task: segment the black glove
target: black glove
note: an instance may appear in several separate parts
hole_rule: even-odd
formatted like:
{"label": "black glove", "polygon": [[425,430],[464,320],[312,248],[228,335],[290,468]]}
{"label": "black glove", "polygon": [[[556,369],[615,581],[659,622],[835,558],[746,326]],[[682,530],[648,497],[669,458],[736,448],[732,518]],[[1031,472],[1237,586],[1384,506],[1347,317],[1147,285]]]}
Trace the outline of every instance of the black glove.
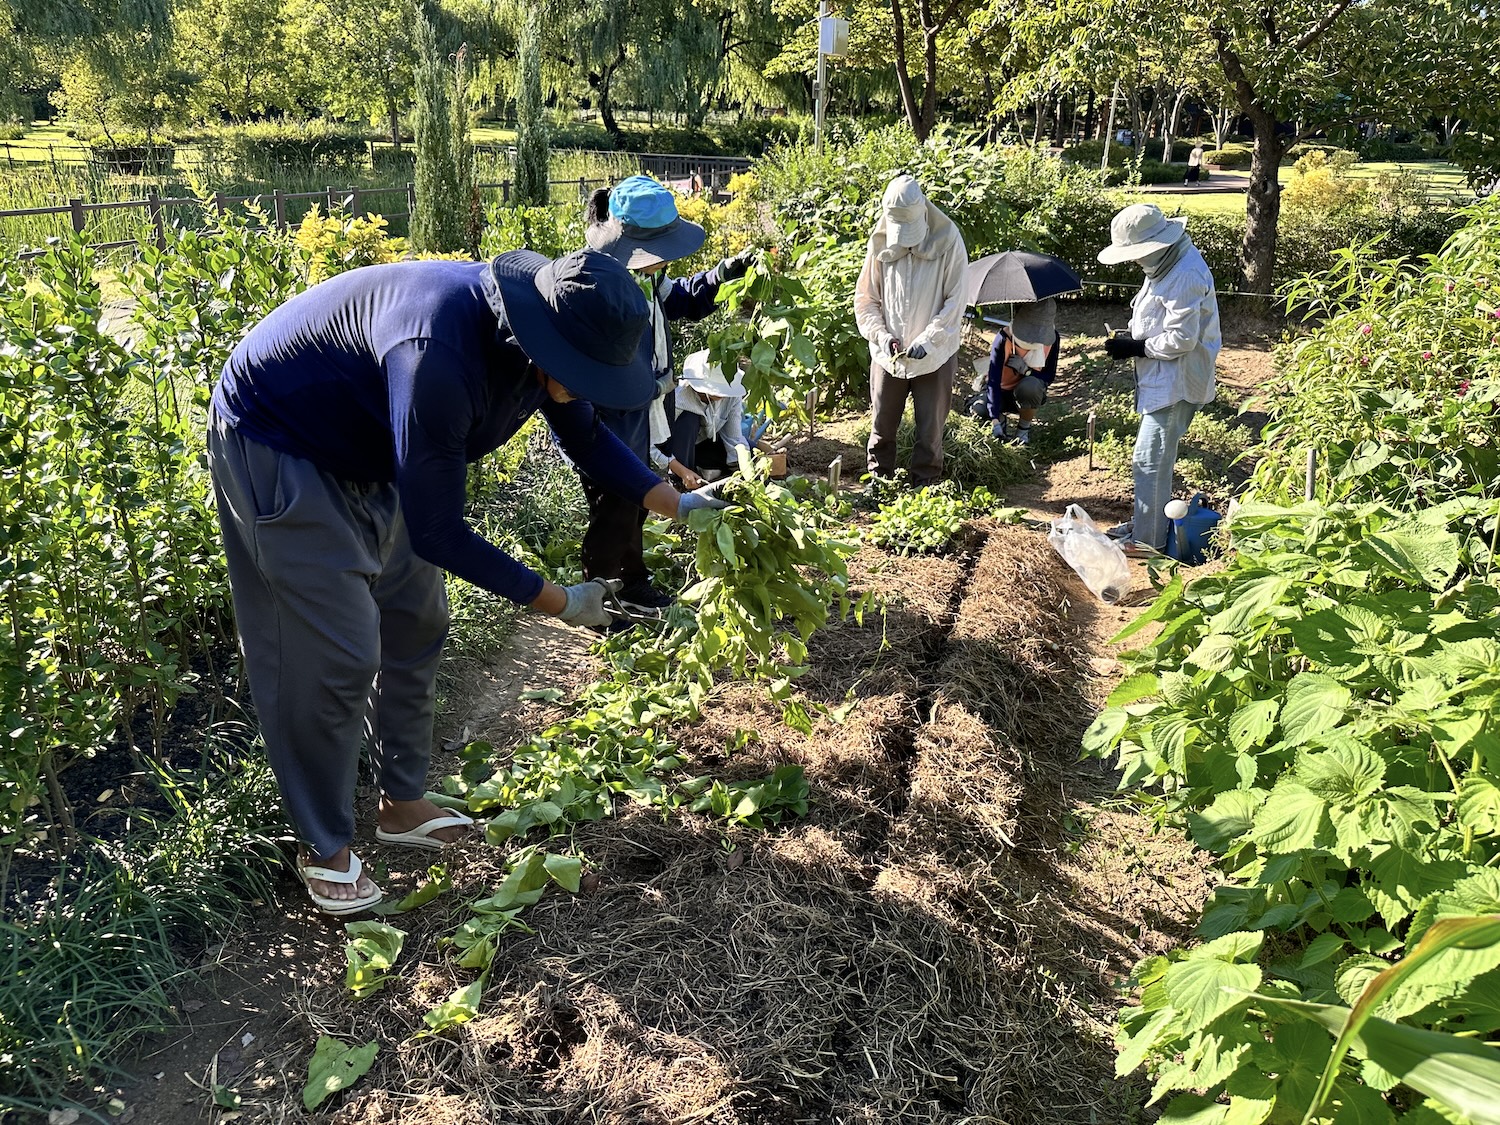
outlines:
{"label": "black glove", "polygon": [[719,264],[716,271],[719,282],[731,281],[743,277],[758,258],[758,251],[752,249],[743,251],[733,256],[723,259]]}
{"label": "black glove", "polygon": [[912,360],[921,360],[926,356],[927,350],[924,345],[918,343],[910,346],[907,352],[908,358]]}
{"label": "black glove", "polygon": [[1107,354],[1114,359],[1139,358],[1146,356],[1145,341],[1129,337],[1111,337],[1106,339],[1104,343]]}

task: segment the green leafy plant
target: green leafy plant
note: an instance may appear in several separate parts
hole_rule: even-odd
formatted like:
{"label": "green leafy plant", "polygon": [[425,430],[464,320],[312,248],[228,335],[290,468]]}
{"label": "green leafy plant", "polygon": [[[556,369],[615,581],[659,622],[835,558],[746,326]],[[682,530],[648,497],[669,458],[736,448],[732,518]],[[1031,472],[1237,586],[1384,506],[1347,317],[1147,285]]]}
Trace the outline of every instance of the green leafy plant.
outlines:
{"label": "green leafy plant", "polygon": [[782,765],[764,778],[757,780],[729,782],[714,780],[705,791],[695,798],[690,807],[694,812],[708,812],[736,823],[758,829],[777,824],[785,812],[805,815],[808,807],[809,791],[803,767],[795,765]]}
{"label": "green leafy plant", "polygon": [[349,937],[346,947],[346,985],[358,999],[365,999],[384,987],[403,947],[406,932],[385,923],[362,921],[345,924],[345,929]]}
{"label": "green leafy plant", "polygon": [[[1500,912],[1500,885],[1490,865],[1500,856],[1500,791],[1493,765],[1500,742],[1491,717],[1500,688],[1500,652],[1491,627],[1500,591],[1476,572],[1488,566],[1488,548],[1462,532],[1477,519],[1500,515],[1494,503],[1462,498],[1408,516],[1382,505],[1281,507],[1246,503],[1229,523],[1235,553],[1224,570],[1187,585],[1174,575],[1151,608],[1116,639],[1156,625],[1156,638],[1126,661],[1130,671],[1084,738],[1087,753],[1116,755],[1124,786],[1159,791],[1154,809],[1219,858],[1231,880],[1216,890],[1198,928],[1208,945],[1144,962],[1133,979],[1142,1001],[1121,1016],[1122,1074],[1147,1061],[1156,1076],[1155,1094],[1210,1088],[1210,1096],[1183,1095],[1169,1112],[1183,1120],[1225,1096],[1231,1114],[1270,1102],[1312,1115],[1312,1107],[1388,1121],[1395,1111],[1383,1094],[1402,1080],[1390,1050],[1413,1050],[1412,1028],[1371,1026],[1363,1050],[1386,1061],[1350,1069],[1340,1049],[1322,1074],[1306,1064],[1324,1025],[1350,1046],[1362,1030],[1321,1006],[1339,1000],[1386,1020],[1417,1019],[1428,1048],[1448,1051],[1452,1035],[1495,1031],[1486,997],[1500,982],[1500,951],[1465,954],[1439,971],[1417,968],[1432,952],[1419,944],[1440,918]],[[1411,967],[1390,974],[1372,1000],[1354,1003],[1404,948]],[[1424,1083],[1431,1069],[1416,1053],[1403,1064]],[[1388,985],[1413,982],[1398,1003]]]}
{"label": "green leafy plant", "polygon": [[1018,516],[1020,509],[998,510],[996,497],[982,486],[963,496],[950,481],[921,490],[901,492],[880,507],[867,533],[869,541],[903,555],[939,552],[947,548],[967,520],[973,516],[993,514],[1002,519]]}
{"label": "green leafy plant", "polygon": [[320,1035],[309,1065],[309,1076],[303,1091],[303,1105],[309,1111],[314,1110],[336,1092],[350,1087],[369,1071],[379,1050],[379,1042],[373,1042],[351,1047],[331,1036]]}

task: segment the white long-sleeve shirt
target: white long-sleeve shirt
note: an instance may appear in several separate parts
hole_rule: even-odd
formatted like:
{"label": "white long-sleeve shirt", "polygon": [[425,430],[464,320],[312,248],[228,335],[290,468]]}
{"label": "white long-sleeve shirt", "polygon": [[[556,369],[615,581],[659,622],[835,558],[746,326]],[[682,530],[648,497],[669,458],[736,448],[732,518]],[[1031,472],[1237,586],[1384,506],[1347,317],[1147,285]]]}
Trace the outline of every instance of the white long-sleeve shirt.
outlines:
{"label": "white long-sleeve shirt", "polygon": [[[878,222],[869,240],[865,261],[856,285],[853,309],[859,330],[869,343],[872,361],[897,377],[910,378],[937,370],[959,350],[966,291],[967,252],[961,234],[950,219],[928,202],[928,233],[919,245],[908,248],[889,244],[884,217]],[[904,350],[920,343],[927,351],[921,360],[889,356],[889,341],[898,338]]]}
{"label": "white long-sleeve shirt", "polygon": [[1215,364],[1222,340],[1214,280],[1198,248],[1191,245],[1164,277],[1146,279],[1132,301],[1130,335],[1145,342],[1146,356],[1135,360],[1137,384],[1136,406],[1139,413],[1148,413],[1185,401],[1201,405],[1215,398]]}

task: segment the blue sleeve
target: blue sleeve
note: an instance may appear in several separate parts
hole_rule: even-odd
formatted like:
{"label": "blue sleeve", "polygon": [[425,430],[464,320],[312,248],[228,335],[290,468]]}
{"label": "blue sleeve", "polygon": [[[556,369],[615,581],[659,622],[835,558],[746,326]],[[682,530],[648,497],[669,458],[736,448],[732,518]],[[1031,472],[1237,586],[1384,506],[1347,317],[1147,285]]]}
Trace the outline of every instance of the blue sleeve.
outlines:
{"label": "blue sleeve", "polygon": [[396,484],[412,548],[418,556],[460,578],[520,604],[532,603],[544,587],[542,577],[476,533],[465,520],[468,438],[481,410],[475,382],[462,355],[440,343],[416,339],[395,346],[384,359],[390,393],[396,460]]}
{"label": "blue sleeve", "polygon": [[1001,384],[1004,350],[1007,338],[1003,330],[998,330],[995,335],[991,350],[986,385],[986,400],[988,415],[991,419],[1000,419],[1004,413],[1001,401],[1002,389]]}
{"label": "blue sleeve", "polygon": [[593,406],[583,399],[561,404],[548,400],[543,403],[541,410],[565,452],[583,474],[609,488],[617,494],[640,505],[646,494],[661,482],[660,478],[605,426],[596,424]]}
{"label": "blue sleeve", "polygon": [[668,278],[665,284],[661,302],[664,314],[669,321],[678,319],[701,320],[714,311],[720,285],[715,268],[697,273],[685,278]]}

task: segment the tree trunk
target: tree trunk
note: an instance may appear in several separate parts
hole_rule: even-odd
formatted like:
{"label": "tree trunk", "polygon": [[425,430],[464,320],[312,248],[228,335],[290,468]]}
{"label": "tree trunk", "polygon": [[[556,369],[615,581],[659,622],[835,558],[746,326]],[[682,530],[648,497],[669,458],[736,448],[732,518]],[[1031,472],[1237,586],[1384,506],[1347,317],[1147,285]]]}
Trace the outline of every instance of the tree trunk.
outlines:
{"label": "tree trunk", "polygon": [[394,96],[388,92],[386,99],[388,120],[391,132],[392,141],[396,154],[401,152],[401,143],[399,113],[399,107]]}
{"label": "tree trunk", "polygon": [[925,141],[926,133],[921,126],[921,117],[906,64],[906,23],[900,0],[891,0],[893,23],[894,61],[903,110],[918,141]]}
{"label": "tree trunk", "polygon": [[1168,122],[1164,132],[1162,163],[1167,164],[1171,163],[1173,137],[1176,133],[1182,104],[1187,95],[1186,89],[1181,89],[1174,101]]}
{"label": "tree trunk", "polygon": [[1084,116],[1083,134],[1088,137],[1093,137],[1097,123],[1095,113],[1096,92],[1091,88],[1088,92],[1087,104]]}
{"label": "tree trunk", "polygon": [[1247,197],[1246,226],[1241,251],[1242,266],[1247,287],[1251,293],[1268,294],[1273,292],[1280,201],[1279,170],[1285,144],[1278,132],[1276,117],[1257,104],[1250,111],[1255,133]]}

